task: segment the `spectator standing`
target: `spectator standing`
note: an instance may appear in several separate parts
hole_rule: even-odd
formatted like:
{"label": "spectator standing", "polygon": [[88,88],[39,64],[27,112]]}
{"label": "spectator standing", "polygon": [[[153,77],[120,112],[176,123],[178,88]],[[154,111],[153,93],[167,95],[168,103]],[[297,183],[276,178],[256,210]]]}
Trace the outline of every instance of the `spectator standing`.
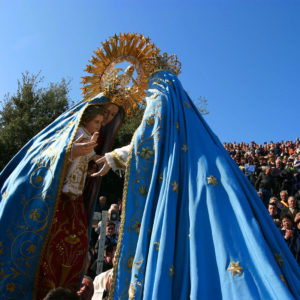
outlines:
{"label": "spectator standing", "polygon": [[298,206],[297,208],[295,197],[293,196],[289,196],[287,201],[288,203],[288,207],[284,208],[281,213],[281,215],[286,215],[286,214],[290,215],[292,219],[294,219],[299,211]]}
{"label": "spectator standing", "polygon": [[281,224],[279,217],[278,218],[278,213],[276,205],[273,203],[269,203],[268,208],[268,210],[275,224],[279,229]]}
{"label": "spectator standing", "polygon": [[280,193],[280,200],[279,207],[282,209],[288,207],[287,198],[288,200],[288,194],[286,190],[282,190]]}
{"label": "spectator standing", "polygon": [[285,215],[281,217],[281,222],[282,228],[280,231],[288,245],[288,247],[289,247],[291,251],[292,249],[295,238],[295,233],[293,227],[293,220],[290,215]]}
{"label": "spectator standing", "polygon": [[271,167],[269,166],[267,166],[264,172],[261,172],[258,177],[255,184],[255,188],[261,192],[262,192],[263,197],[263,201],[266,208],[267,208],[269,201],[274,189],[274,182],[273,178],[271,174]]}

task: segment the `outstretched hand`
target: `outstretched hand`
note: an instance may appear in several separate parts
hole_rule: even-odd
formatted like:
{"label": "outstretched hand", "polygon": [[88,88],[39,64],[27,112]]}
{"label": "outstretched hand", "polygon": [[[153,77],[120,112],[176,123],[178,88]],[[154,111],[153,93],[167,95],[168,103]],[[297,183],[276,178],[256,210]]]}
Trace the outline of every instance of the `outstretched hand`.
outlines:
{"label": "outstretched hand", "polygon": [[74,143],[73,144],[71,152],[71,158],[73,159],[77,157],[86,155],[92,152],[94,148],[97,144],[96,142],[98,137],[99,133],[94,133],[94,134],[89,142],[81,142],[84,140],[84,136],[82,135],[76,139]]}
{"label": "outstretched hand", "polygon": [[91,174],[92,177],[103,176],[107,174],[111,168],[109,165],[105,156],[102,157],[95,162],[99,165],[102,164],[103,164],[102,168],[96,173]]}

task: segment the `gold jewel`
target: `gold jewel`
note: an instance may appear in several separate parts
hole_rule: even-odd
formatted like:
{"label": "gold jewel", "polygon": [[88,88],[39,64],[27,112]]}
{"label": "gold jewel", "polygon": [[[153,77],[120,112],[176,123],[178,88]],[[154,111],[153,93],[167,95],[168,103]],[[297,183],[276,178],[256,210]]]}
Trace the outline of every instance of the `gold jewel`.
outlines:
{"label": "gold jewel", "polygon": [[169,57],[165,51],[161,56],[157,53],[149,58],[147,60],[146,66],[146,70],[149,75],[150,76],[160,71],[167,71],[177,76],[181,73],[181,62],[176,58],[178,57],[174,54],[170,55]]}
{"label": "gold jewel", "polygon": [[209,184],[213,184],[215,187],[218,183],[217,178],[216,178],[211,175],[209,176],[211,177],[207,177],[208,183]]}
{"label": "gold jewel", "polygon": [[240,262],[233,263],[235,262],[231,261],[230,263],[230,267],[227,268],[228,271],[232,271],[232,276],[235,276],[236,274],[240,274],[241,276],[243,268],[243,267],[240,266]]}
{"label": "gold jewel", "polygon": [[[148,88],[148,74],[145,69],[146,60],[152,56],[159,53],[159,49],[153,44],[151,44],[150,39],[146,38],[142,35],[130,33],[115,35],[102,43],[102,48],[95,51],[96,56],[93,56],[90,61],[93,65],[88,65],[85,71],[93,75],[82,78],[82,83],[85,85],[82,89],[85,99],[91,99],[102,91],[104,96],[108,97],[112,103],[122,106],[127,114],[131,114],[139,109],[138,103],[143,103],[143,98],[146,94],[145,90]],[[115,65],[125,61],[131,64],[125,71],[121,68],[115,68]],[[137,74],[136,78],[132,77],[135,70]]]}

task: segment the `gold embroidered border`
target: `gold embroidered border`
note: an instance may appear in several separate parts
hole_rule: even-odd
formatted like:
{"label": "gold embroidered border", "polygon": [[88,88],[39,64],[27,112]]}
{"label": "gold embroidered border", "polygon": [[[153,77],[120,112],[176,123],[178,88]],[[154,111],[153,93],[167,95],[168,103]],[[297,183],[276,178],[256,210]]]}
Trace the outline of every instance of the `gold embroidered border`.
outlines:
{"label": "gold embroidered border", "polygon": [[111,153],[112,157],[116,166],[118,169],[121,168],[126,168],[126,164],[127,164],[125,160],[119,155],[114,151],[112,152]]}
{"label": "gold embroidered border", "polygon": [[120,226],[119,237],[116,251],[115,255],[115,259],[113,269],[113,276],[111,284],[109,293],[108,300],[113,300],[114,293],[115,289],[115,284],[118,268],[120,255],[120,251],[123,237],[124,233],[124,226],[125,224],[126,212],[127,196],[129,179],[131,162],[132,159],[133,143],[135,136],[135,132],[132,139],[131,148],[129,152],[128,160],[126,170],[124,185],[122,203],[122,207],[121,222]]}
{"label": "gold embroidered border", "polygon": [[58,200],[60,199],[61,192],[63,185],[67,169],[68,163],[68,158],[70,157],[72,144],[73,144],[80,122],[84,112],[87,108],[88,107],[92,105],[102,105],[107,104],[106,102],[104,103],[92,103],[85,107],[85,108],[82,112],[75,129],[73,133],[69,143],[67,147],[64,159],[63,166],[61,174],[60,179],[57,195],[51,219],[46,236],[45,240],[44,241],[42,249],[37,266],[34,280],[33,291],[33,300],[37,300],[38,283],[40,279],[39,274],[40,276],[40,269],[41,261],[45,253],[47,244],[49,240],[50,236],[51,229],[53,224],[55,212],[57,209],[58,204]]}

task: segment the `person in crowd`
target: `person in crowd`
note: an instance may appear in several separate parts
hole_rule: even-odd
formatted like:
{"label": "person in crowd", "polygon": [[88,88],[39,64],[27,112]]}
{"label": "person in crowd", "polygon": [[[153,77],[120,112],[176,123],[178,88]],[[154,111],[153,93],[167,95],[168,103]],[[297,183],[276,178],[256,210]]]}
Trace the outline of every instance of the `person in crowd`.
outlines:
{"label": "person in crowd", "polygon": [[299,208],[297,206],[296,200],[294,196],[289,196],[287,201],[289,206],[283,209],[282,208],[281,215],[286,215],[286,214],[290,215],[292,219],[294,219],[296,215],[299,211]]}
{"label": "person in crowd", "polygon": [[98,205],[99,203],[97,211],[102,212],[103,210],[107,210],[107,197],[105,196],[100,196],[99,198]]}
{"label": "person in crowd", "polygon": [[269,203],[268,208],[269,213],[277,227],[280,228],[281,223],[280,218],[279,218],[277,209],[276,204],[272,203]]}
{"label": "person in crowd", "polygon": [[118,237],[119,233],[120,223],[120,213],[118,204],[112,204],[108,212],[108,220],[113,223],[115,224],[115,233]]}
{"label": "person in crowd", "polygon": [[294,222],[296,228],[295,232],[296,236],[292,250],[293,253],[300,267],[300,212],[298,212],[295,217]]}
{"label": "person in crowd", "polygon": [[80,296],[74,291],[66,288],[59,287],[49,291],[45,297],[44,296],[43,300],[81,300]]}
{"label": "person in crowd", "polygon": [[292,161],[287,159],[285,168],[281,173],[282,178],[282,182],[281,189],[283,190],[287,190],[288,194],[291,195],[295,192],[294,191],[293,187],[295,182],[294,175],[293,163]]}
{"label": "person in crowd", "polygon": [[273,178],[271,174],[271,167],[269,166],[267,166],[264,172],[261,172],[257,179],[255,183],[255,188],[263,193],[263,202],[267,209],[267,207],[270,198],[273,192],[274,188],[274,182]]}
{"label": "person in crowd", "polygon": [[281,218],[281,227],[282,225],[281,231],[280,229],[282,235],[287,243],[289,248],[292,249],[295,237],[295,232],[293,226],[293,220],[290,215],[283,215]]}
{"label": "person in crowd", "polygon": [[279,206],[282,211],[283,208],[287,208],[288,206],[287,200],[288,198],[288,192],[285,190],[281,190],[280,193],[280,199]]}
{"label": "person in crowd", "polygon": [[94,293],[94,290],[93,281],[90,277],[85,275],[82,280],[80,288],[77,293],[78,296],[80,296],[80,299],[83,300],[91,300]]}
{"label": "person in crowd", "polygon": [[112,243],[108,243],[105,245],[104,252],[104,258],[102,272],[104,272],[112,268],[113,266],[113,260],[115,253],[117,245],[118,244]]}
{"label": "person in crowd", "polygon": [[116,226],[114,222],[108,222],[106,229],[106,240],[105,244],[108,244],[113,245],[117,244],[118,238],[116,234],[115,229]]}
{"label": "person in crowd", "polygon": [[278,157],[275,162],[275,166],[272,168],[271,173],[272,176],[274,180],[274,195],[279,196],[280,189],[282,182],[282,178],[281,173],[283,169],[282,168],[282,163],[280,158]]}
{"label": "person in crowd", "polygon": [[277,210],[278,218],[280,218],[281,213],[281,209],[280,207],[278,198],[274,196],[272,196],[269,201],[269,203],[274,204],[276,206]]}
{"label": "person in crowd", "polygon": [[93,282],[94,286],[94,294],[92,300],[101,300],[108,299],[109,292],[111,284],[113,273],[113,268],[112,268],[108,270],[104,272],[103,272],[96,276]]}

